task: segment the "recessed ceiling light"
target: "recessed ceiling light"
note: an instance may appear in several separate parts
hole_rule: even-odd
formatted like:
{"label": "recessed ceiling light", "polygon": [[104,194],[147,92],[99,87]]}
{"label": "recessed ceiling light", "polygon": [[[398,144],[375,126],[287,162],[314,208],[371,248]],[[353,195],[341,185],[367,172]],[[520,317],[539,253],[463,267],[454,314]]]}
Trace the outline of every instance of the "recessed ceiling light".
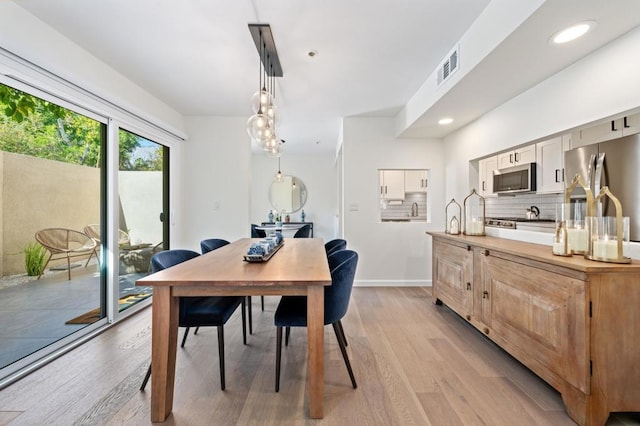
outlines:
{"label": "recessed ceiling light", "polygon": [[443,125],[447,125],[453,122],[454,121],[453,118],[446,117],[441,119],[438,122],[438,124]]}
{"label": "recessed ceiling light", "polygon": [[561,44],[569,42],[574,40],[584,35],[585,34],[596,25],[595,21],[585,21],[571,26],[565,29],[558,32],[552,36],[551,41],[556,44]]}

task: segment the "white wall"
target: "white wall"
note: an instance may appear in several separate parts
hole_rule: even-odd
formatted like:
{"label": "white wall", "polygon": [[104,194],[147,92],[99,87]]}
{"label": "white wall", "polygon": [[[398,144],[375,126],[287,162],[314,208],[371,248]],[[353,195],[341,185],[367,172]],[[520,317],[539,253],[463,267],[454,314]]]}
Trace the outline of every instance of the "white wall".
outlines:
{"label": "white wall", "polygon": [[189,140],[183,144],[179,169],[172,172],[180,174],[179,198],[177,212],[175,218],[176,227],[172,237],[171,248],[184,248],[200,251],[199,242],[206,238],[221,238],[231,241],[250,236],[250,224],[249,213],[251,162],[250,143],[246,131],[246,117],[192,117],[185,117],[185,126],[190,136]]}
{"label": "white wall", "polygon": [[640,107],[640,85],[637,78],[640,73],[640,57],[637,53],[640,45],[640,29],[636,29],[614,42],[602,48],[504,104],[465,127],[445,138],[446,198],[454,197],[461,201],[469,190],[469,161],[495,152],[570,130],[591,122]]}
{"label": "white wall", "polygon": [[[431,240],[424,232],[428,230],[444,230],[444,189],[443,150],[440,140],[395,139],[394,134],[394,118],[344,118],[343,160],[344,216],[344,236],[348,243],[348,247],[357,251],[360,256],[355,285],[425,285],[431,282]],[[430,178],[428,195],[434,219],[433,223],[415,222],[380,222],[379,213],[378,169],[402,169],[430,169]],[[434,214],[441,209],[443,214]]]}
{"label": "white wall", "polygon": [[[292,175],[301,179],[306,186],[308,195],[306,203],[303,208],[306,215],[306,222],[314,222],[314,237],[321,238],[328,241],[338,236],[338,231],[334,229],[335,218],[338,213],[338,208],[336,188],[336,169],[335,160],[333,154],[319,155],[292,155],[285,152],[281,158],[281,170],[284,175]],[[269,201],[269,189],[275,174],[278,170],[278,159],[269,157],[263,153],[253,154],[251,161],[251,202],[250,215],[251,223],[257,224],[268,220],[268,212],[272,207]],[[290,215],[292,221],[300,221],[300,211]]]}

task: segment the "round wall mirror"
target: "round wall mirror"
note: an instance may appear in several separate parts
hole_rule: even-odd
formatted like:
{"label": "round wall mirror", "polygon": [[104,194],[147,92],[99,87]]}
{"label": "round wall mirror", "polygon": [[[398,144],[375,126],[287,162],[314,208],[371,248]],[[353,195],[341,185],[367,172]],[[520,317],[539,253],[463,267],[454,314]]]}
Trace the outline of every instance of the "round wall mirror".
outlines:
{"label": "round wall mirror", "polygon": [[305,205],[307,198],[307,192],[306,187],[300,179],[294,176],[290,176],[284,175],[281,181],[273,181],[270,187],[269,196],[270,203],[275,210],[288,214],[293,213],[299,210]]}

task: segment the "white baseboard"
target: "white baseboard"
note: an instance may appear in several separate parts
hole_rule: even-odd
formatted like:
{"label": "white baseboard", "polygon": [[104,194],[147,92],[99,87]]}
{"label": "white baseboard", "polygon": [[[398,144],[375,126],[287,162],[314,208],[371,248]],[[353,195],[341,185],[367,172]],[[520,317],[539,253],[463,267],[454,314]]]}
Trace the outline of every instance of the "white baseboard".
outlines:
{"label": "white baseboard", "polygon": [[355,280],[354,283],[354,287],[431,287],[433,281],[429,280]]}

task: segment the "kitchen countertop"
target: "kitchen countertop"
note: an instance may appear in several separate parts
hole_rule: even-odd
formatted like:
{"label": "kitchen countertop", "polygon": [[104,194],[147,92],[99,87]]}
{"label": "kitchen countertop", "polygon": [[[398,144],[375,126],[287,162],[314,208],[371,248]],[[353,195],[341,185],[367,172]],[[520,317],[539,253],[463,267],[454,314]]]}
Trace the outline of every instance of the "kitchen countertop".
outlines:
{"label": "kitchen countertop", "polygon": [[453,235],[440,232],[429,232],[425,232],[434,238],[443,238],[462,242],[474,246],[479,246],[518,256],[525,256],[530,259],[545,262],[549,264],[555,265],[585,272],[597,272],[602,270],[613,271],[628,271],[634,268],[640,268],[640,261],[633,259],[631,264],[622,264],[599,262],[586,259],[580,255],[576,255],[568,257],[558,256],[553,255],[550,247],[540,244],[488,236],[479,236]]}
{"label": "kitchen countertop", "polygon": [[381,222],[426,222],[426,217],[422,216],[412,216],[414,217],[408,216],[410,217],[397,217],[381,218]]}

